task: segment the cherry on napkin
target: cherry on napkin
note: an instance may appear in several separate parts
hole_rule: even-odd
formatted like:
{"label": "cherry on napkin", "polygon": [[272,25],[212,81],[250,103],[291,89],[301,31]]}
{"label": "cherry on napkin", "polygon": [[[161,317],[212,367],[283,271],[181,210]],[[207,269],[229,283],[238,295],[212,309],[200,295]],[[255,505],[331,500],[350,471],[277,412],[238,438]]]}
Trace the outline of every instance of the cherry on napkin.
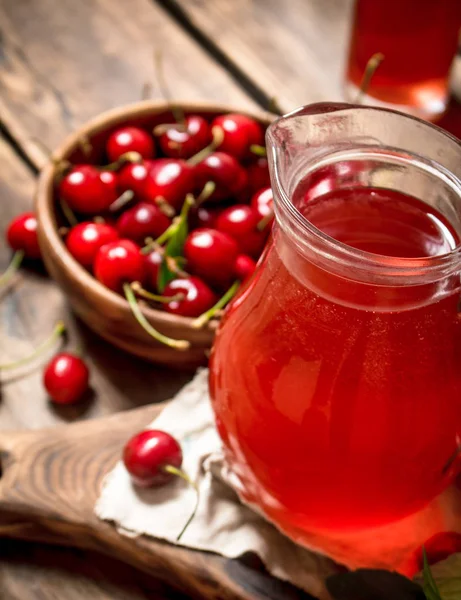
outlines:
{"label": "cherry on napkin", "polygon": [[[190,383],[185,386],[154,421],[146,426],[168,432],[180,442],[183,452],[183,468],[192,479],[198,480],[200,499],[197,513],[179,541],[180,546],[213,552],[229,558],[235,558],[252,551],[259,556],[270,573],[283,580],[288,581],[317,597],[325,593],[321,582],[335,571],[331,561],[293,543],[257,513],[241,503],[233,489],[222,480],[227,476],[222,456],[220,440],[216,431],[208,393],[208,370],[200,370]],[[105,478],[103,489],[94,511],[100,519],[114,522],[120,533],[131,536],[143,534],[178,544],[176,538],[193,510],[195,503],[195,491],[178,478],[164,486],[148,489],[135,488],[121,462]]]}

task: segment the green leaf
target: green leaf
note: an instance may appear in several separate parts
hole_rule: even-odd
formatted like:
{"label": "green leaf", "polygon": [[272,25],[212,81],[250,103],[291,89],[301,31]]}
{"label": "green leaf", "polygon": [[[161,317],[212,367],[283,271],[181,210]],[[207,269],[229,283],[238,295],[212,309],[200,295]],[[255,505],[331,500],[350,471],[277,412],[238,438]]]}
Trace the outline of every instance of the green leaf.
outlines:
{"label": "green leaf", "polygon": [[173,233],[169,239],[164,249],[164,258],[162,261],[159,271],[157,281],[157,287],[160,293],[162,293],[169,282],[174,279],[177,275],[169,269],[165,257],[182,258],[184,244],[188,235],[188,214],[191,207],[195,202],[193,197],[188,195],[186,198],[181,211],[178,222]]}
{"label": "green leaf", "polygon": [[424,568],[422,574],[418,575],[416,581],[422,585],[427,600],[461,600],[461,553],[454,554],[447,559],[436,564],[430,567],[428,563],[425,551],[423,549]]}

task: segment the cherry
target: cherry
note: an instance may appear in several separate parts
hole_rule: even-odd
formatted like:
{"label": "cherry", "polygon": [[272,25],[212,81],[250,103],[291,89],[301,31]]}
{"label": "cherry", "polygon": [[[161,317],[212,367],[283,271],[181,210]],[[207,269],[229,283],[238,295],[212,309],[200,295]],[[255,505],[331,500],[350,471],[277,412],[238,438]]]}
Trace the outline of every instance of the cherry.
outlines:
{"label": "cherry", "polygon": [[259,190],[266,187],[270,186],[270,177],[268,167],[268,162],[266,158],[260,157],[255,161],[253,162],[247,167],[247,173],[250,190],[250,194],[254,194]]}
{"label": "cherry", "polygon": [[72,227],[66,239],[66,246],[72,256],[81,264],[86,268],[91,269],[96,255],[101,246],[114,241],[119,237],[116,229],[110,225],[104,223],[84,222]]}
{"label": "cherry", "polygon": [[156,291],[160,266],[162,262],[163,258],[161,252],[154,250],[148,253],[144,258],[145,270],[145,284],[147,288]]}
{"label": "cherry", "polygon": [[201,228],[193,231],[188,236],[184,245],[184,255],[187,261],[187,269],[202,278],[211,285],[216,285],[220,287],[228,285],[233,276],[235,263],[238,253],[238,246],[234,239],[227,234],[217,230],[208,228]]}
{"label": "cherry", "polygon": [[163,296],[178,296],[178,294],[184,294],[184,299],[176,300],[165,304],[165,310],[170,313],[187,317],[197,317],[212,307],[218,299],[214,293],[202,280],[197,277],[188,277],[175,279],[169,282],[166,286],[163,292]]}
{"label": "cherry", "polygon": [[117,198],[118,194],[116,182],[116,175],[109,171],[104,171],[100,172],[97,168],[91,165],[80,165],[73,168],[62,180],[59,186],[59,192],[61,199],[65,201],[71,209],[81,213],[94,214],[108,210],[110,206]]}
{"label": "cherry", "polygon": [[123,283],[136,281],[143,282],[145,273],[144,257],[140,252],[140,248],[133,241],[125,239],[120,239],[102,246],[99,250],[95,258],[94,265],[94,273],[96,278],[107,287],[112,290],[120,292],[123,288]]}
{"label": "cherry", "polygon": [[202,117],[197,115],[190,115],[185,118],[185,124],[170,125],[159,137],[159,143],[163,153],[168,157],[188,159],[208,145],[212,139],[210,127],[206,120]]}
{"label": "cherry", "polygon": [[123,460],[125,467],[136,485],[147,487],[155,485],[162,485],[168,482],[173,478],[174,474],[165,470],[165,466],[174,466],[177,470],[181,467],[183,458],[181,447],[174,437],[164,431],[156,430],[144,430],[132,437],[125,446],[123,452]]}
{"label": "cherry", "polygon": [[219,201],[241,193],[244,191],[248,183],[246,171],[234,157],[223,152],[213,152],[195,167],[195,187],[196,191],[201,191],[207,182],[212,181],[216,187],[213,193],[209,196],[209,200]]}
{"label": "cherry", "polygon": [[27,212],[20,215],[12,220],[8,227],[6,235],[8,243],[13,250],[17,252],[22,252],[25,257],[32,259],[39,259],[41,255],[37,234],[37,219],[35,213],[31,212]]}
{"label": "cherry", "polygon": [[143,159],[149,159],[155,157],[155,146],[152,137],[145,131],[137,127],[127,126],[114,131],[110,136],[107,142],[106,149],[108,157],[111,162],[115,162],[124,154],[128,152],[137,152]]}
{"label": "cherry", "polygon": [[237,258],[235,262],[235,275],[240,281],[244,282],[252,276],[256,268],[256,264],[254,260],[250,257],[244,254],[240,254]]}
{"label": "cherry", "polygon": [[273,199],[273,193],[271,187],[267,187],[262,189],[261,189],[256,193],[252,197],[250,205],[255,210],[258,215],[260,219],[267,217],[274,214]]}
{"label": "cherry", "polygon": [[178,211],[182,207],[186,194],[193,191],[194,183],[194,168],[185,161],[181,159],[163,158],[155,161],[149,171],[145,186],[145,199],[153,203],[157,203],[166,202]]}
{"label": "cherry", "polygon": [[130,239],[142,245],[147,237],[157,238],[170,226],[170,220],[161,211],[158,206],[146,202],[142,202],[122,213],[116,223],[116,227],[121,237]]}
{"label": "cherry", "polygon": [[149,171],[156,162],[153,160],[146,160],[141,163],[128,163],[123,166],[118,173],[118,188],[122,193],[128,190],[133,191],[137,199],[141,200],[145,198],[145,186]]}
{"label": "cherry", "polygon": [[265,244],[267,236],[265,231],[258,230],[259,215],[254,209],[246,205],[234,205],[224,210],[219,216],[216,223],[216,228],[220,231],[229,235],[238,243],[240,251],[253,257],[258,258]]}
{"label": "cherry", "polygon": [[217,208],[210,208],[206,206],[200,206],[196,209],[191,210],[190,215],[190,220],[192,228],[202,227],[215,228],[216,223],[218,216],[222,213],[221,209]]}
{"label": "cherry", "polygon": [[54,357],[45,369],[43,379],[44,386],[50,396],[52,401],[58,404],[71,404],[80,399],[88,388],[89,378],[89,371],[84,361],[79,357],[71,353],[61,352]]}
{"label": "cherry", "polygon": [[223,139],[219,146],[219,150],[230,154],[239,160],[253,156],[250,147],[256,145],[260,146],[264,144],[264,133],[260,124],[253,119],[242,114],[225,114],[215,118],[212,123],[212,129],[219,126],[223,132]]}

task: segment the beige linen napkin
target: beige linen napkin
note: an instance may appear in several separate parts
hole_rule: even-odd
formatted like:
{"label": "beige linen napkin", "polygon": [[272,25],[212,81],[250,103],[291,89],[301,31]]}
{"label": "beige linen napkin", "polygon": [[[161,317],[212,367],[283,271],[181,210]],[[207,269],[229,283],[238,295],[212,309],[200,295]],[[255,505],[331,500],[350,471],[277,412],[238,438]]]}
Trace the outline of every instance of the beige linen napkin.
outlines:
{"label": "beige linen napkin", "polygon": [[[216,431],[208,394],[207,370],[202,370],[179,393],[154,422],[147,426],[169,432],[181,443],[184,457],[183,468],[193,478],[198,478],[200,493],[198,512],[181,539],[180,545],[214,552],[230,558],[235,558],[247,552],[254,552],[261,558],[269,572],[283,580],[287,580],[315,596],[321,595],[322,580],[334,571],[334,566],[327,556],[352,568],[364,567],[398,570],[412,576],[418,569],[415,557],[423,545],[435,534],[448,531],[461,532],[461,493],[454,485],[417,513],[391,524],[357,532],[310,532],[308,539],[310,550],[297,545],[265,520],[256,510],[241,503],[234,490],[239,487],[223,460],[220,440]],[[144,490],[133,487],[123,466],[120,462],[107,477],[95,510],[100,519],[113,521],[121,533],[128,535],[146,534],[173,543],[193,510],[195,499],[195,492],[179,479],[163,487]]]}

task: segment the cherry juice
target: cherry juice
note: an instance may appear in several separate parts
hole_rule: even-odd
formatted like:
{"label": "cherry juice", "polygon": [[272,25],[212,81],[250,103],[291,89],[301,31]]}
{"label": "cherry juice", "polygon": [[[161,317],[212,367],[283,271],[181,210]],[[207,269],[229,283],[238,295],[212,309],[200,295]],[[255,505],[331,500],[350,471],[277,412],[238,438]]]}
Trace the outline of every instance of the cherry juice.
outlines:
{"label": "cherry juice", "polygon": [[430,117],[443,111],[446,103],[450,67],[456,52],[458,40],[458,32],[461,25],[461,8],[458,0],[357,0],[356,5],[347,72],[347,78],[356,90],[359,86],[367,63],[372,55],[379,52],[384,55],[384,59],[373,76],[368,92],[369,96],[387,104],[414,107],[416,111]]}
{"label": "cherry juice", "polygon": [[[458,314],[459,276],[449,276],[442,286],[437,283],[393,287],[355,280],[348,271],[331,273],[305,259],[284,237],[284,232],[276,226],[273,241],[255,278],[235,301],[219,331],[212,357],[210,387],[218,427],[232,468],[242,484],[242,496],[256,504],[287,533],[302,543],[303,531],[352,530],[393,522],[422,507],[448,486],[455,476],[453,460],[461,432],[461,332]],[[451,252],[459,243],[458,235],[444,215],[422,201],[393,190],[362,187],[333,190],[311,199],[306,180],[297,186],[291,200],[304,217],[321,231],[341,243],[365,252],[383,255],[394,266],[408,259],[424,260]],[[434,285],[441,287],[438,299],[434,300]]]}

